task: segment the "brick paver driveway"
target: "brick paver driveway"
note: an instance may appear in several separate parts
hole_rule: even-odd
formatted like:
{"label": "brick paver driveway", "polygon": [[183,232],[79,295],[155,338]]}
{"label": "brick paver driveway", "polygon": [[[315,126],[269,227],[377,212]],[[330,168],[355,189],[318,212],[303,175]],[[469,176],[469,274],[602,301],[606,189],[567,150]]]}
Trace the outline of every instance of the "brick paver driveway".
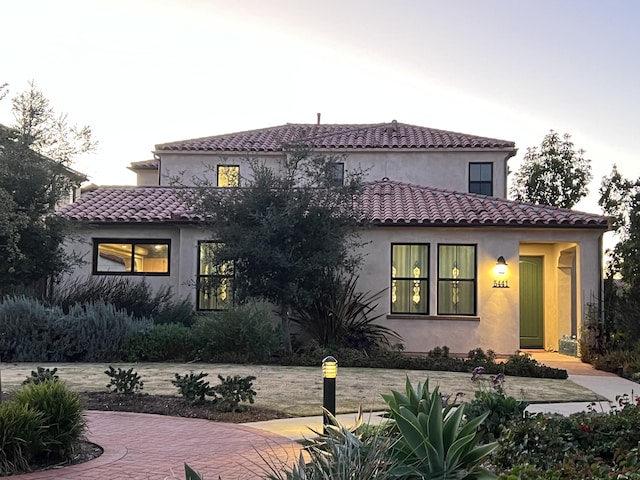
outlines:
{"label": "brick paver driveway", "polygon": [[202,474],[206,480],[231,480],[259,478],[260,468],[265,465],[260,456],[276,456],[281,460],[290,463],[298,456],[299,445],[284,437],[241,425],[213,422],[206,420],[120,412],[88,411],[86,415],[88,420],[88,440],[104,448],[103,456],[83,464],[11,477],[17,480],[50,480],[57,479],[80,480],[162,480],[176,478],[183,480],[185,461]]}

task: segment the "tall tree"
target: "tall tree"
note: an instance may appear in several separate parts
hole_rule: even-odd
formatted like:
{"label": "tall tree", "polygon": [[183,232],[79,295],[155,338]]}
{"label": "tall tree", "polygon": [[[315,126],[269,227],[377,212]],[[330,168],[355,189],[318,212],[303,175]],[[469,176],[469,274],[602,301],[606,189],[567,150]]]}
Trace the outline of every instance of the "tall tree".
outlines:
{"label": "tall tree", "polygon": [[640,294],[640,178],[634,181],[624,178],[618,171],[615,164],[610,175],[603,178],[601,183],[599,204],[606,215],[610,217],[612,227],[618,239],[617,243],[610,255],[610,260],[608,268],[610,277],[617,276],[621,277],[629,288],[637,289]]}
{"label": "tall tree", "polygon": [[78,128],[68,124],[66,115],[57,116],[44,95],[32,81],[27,91],[16,96],[12,101],[12,109],[16,123],[11,127],[0,126],[0,201],[3,207],[0,220],[0,294],[15,286],[28,285],[61,272],[68,266],[70,259],[65,255],[62,245],[67,229],[62,219],[51,214],[54,207],[70,193],[71,189],[79,185],[82,177],[68,168],[75,155],[94,150],[96,144],[88,127]]}
{"label": "tall tree", "polygon": [[233,262],[235,273],[235,290],[238,298],[260,297],[270,301],[279,307],[285,345],[290,351],[289,326],[289,314],[295,306],[308,304],[322,292],[324,280],[337,270],[353,271],[361,260],[352,247],[358,243],[357,228],[362,218],[354,203],[354,197],[362,188],[362,172],[352,172],[345,177],[343,182],[337,182],[334,174],[338,158],[316,154],[305,147],[296,145],[287,148],[285,160],[275,167],[258,160],[249,160],[251,174],[242,179],[242,188],[213,188],[207,180],[192,179],[197,186],[187,200],[198,214],[206,218],[215,239],[222,243],[216,261],[221,262]]}
{"label": "tall tree", "polygon": [[520,168],[515,174],[511,190],[511,194],[516,200],[565,208],[571,208],[588,193],[588,184],[592,178],[590,160],[584,157],[584,150],[576,150],[569,134],[560,135],[552,130],[544,138],[539,148],[535,147],[528,148]]}
{"label": "tall tree", "polygon": [[640,271],[640,179],[633,181],[622,176],[614,165],[611,174],[602,179],[599,191],[600,195],[599,203],[605,214],[609,216],[618,241],[613,249],[607,252],[609,257],[604,284],[604,290],[602,324],[597,326],[598,335],[594,337],[595,345],[589,346],[597,355],[610,348],[634,348],[635,343],[640,339]]}

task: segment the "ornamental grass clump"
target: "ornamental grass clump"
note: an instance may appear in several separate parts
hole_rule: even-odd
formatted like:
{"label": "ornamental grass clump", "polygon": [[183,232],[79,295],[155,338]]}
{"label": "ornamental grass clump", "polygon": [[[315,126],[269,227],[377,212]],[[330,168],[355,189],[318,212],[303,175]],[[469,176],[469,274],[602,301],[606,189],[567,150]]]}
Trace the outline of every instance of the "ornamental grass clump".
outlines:
{"label": "ornamental grass clump", "polygon": [[34,465],[57,463],[63,463],[71,457],[78,442],[82,439],[86,425],[79,395],[69,390],[63,382],[53,379],[46,379],[38,382],[29,381],[11,400],[0,403],[0,476],[28,472]]}

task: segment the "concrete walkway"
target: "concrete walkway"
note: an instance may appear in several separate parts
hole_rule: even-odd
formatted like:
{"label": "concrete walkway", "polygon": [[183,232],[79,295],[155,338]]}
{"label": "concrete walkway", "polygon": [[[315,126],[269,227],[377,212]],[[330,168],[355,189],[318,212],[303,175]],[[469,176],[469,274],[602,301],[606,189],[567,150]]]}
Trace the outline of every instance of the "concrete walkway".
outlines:
{"label": "concrete walkway", "polygon": [[[84,464],[12,477],[21,480],[152,480],[185,479],[183,463],[188,463],[208,480],[236,480],[260,478],[265,456],[290,464],[297,458],[300,446],[294,440],[312,436],[311,428],[318,431],[322,428],[322,417],[310,417],[276,420],[239,425],[214,422],[204,420],[129,413],[90,411],[87,415],[89,429],[88,439],[104,448],[104,455]],[[569,373],[569,379],[615,402],[618,395],[640,392],[640,385],[607,373],[594,370],[590,365],[581,363],[579,359],[541,351],[532,351],[533,358],[548,366],[566,369]],[[588,403],[541,404],[529,406],[531,412],[554,412],[566,414],[586,410]],[[345,425],[354,424],[355,414],[338,415],[338,420]],[[365,414],[364,420],[370,423],[379,423],[382,419],[377,413]],[[603,402],[595,408],[607,410],[610,403]]]}

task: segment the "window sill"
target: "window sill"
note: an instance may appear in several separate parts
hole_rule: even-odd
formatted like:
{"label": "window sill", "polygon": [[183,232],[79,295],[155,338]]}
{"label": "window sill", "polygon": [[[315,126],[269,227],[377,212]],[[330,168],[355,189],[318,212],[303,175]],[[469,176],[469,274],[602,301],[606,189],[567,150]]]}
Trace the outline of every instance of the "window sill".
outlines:
{"label": "window sill", "polygon": [[480,316],[472,316],[450,315],[436,315],[438,316],[430,315],[406,314],[389,314],[386,316],[387,320],[425,320],[448,321],[465,321],[480,322]]}

